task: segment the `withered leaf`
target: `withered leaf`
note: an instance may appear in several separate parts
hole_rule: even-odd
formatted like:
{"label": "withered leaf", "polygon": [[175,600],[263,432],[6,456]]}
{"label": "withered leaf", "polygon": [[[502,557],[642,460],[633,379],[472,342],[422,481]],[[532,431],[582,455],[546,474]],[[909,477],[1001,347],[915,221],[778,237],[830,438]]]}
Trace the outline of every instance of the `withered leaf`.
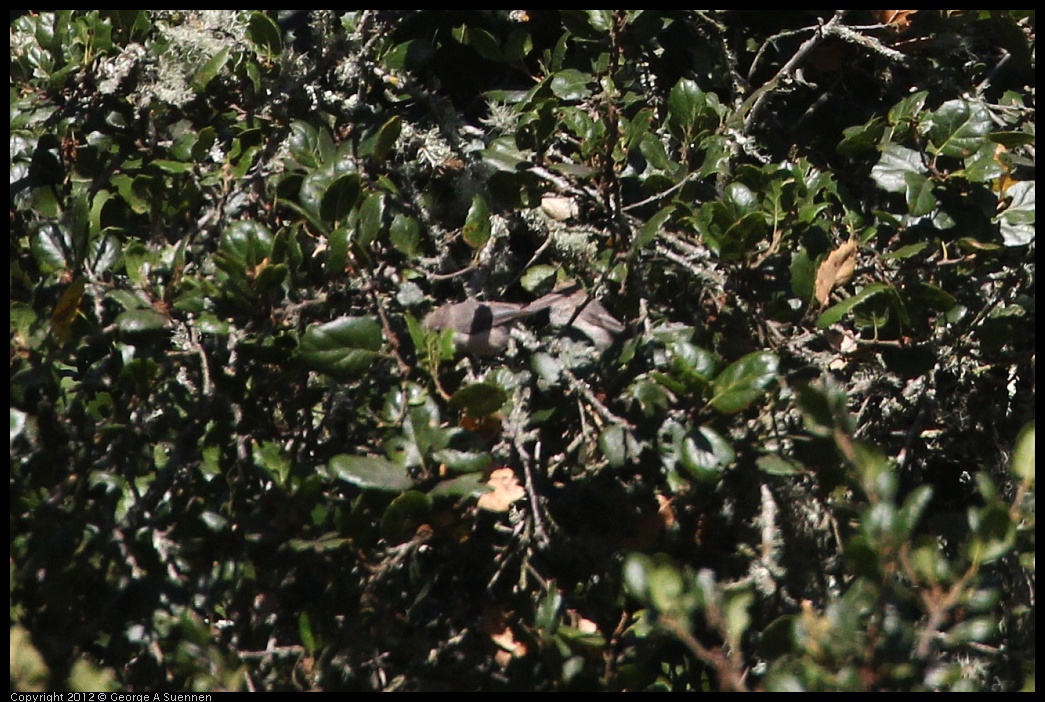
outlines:
{"label": "withered leaf", "polygon": [[814,296],[822,308],[827,305],[831,291],[836,287],[844,284],[850,281],[855,270],[856,258],[858,245],[855,239],[849,239],[832,252],[828,256],[820,265],[817,271],[814,289]]}
{"label": "withered leaf", "polygon": [[504,512],[508,510],[511,504],[525,496],[525,490],[519,483],[512,469],[504,467],[492,471],[487,483],[493,490],[480,496],[478,500],[478,506],[482,509],[497,512]]}

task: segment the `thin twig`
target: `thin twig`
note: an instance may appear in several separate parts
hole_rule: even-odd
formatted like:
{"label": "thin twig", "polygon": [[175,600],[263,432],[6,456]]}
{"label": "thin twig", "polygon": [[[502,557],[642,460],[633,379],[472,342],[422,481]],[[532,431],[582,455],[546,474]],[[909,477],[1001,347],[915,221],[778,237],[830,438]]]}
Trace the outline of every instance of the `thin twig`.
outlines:
{"label": "thin twig", "polygon": [[778,71],[776,75],[752,94],[744,103],[738,111],[737,116],[743,113],[745,106],[750,105],[743,123],[743,133],[748,133],[766,104],[770,95],[786,77],[791,77],[797,67],[824,39],[833,28],[841,22],[848,10],[837,10],[832,18],[826,23],[809,39],[805,41],[787,63]]}

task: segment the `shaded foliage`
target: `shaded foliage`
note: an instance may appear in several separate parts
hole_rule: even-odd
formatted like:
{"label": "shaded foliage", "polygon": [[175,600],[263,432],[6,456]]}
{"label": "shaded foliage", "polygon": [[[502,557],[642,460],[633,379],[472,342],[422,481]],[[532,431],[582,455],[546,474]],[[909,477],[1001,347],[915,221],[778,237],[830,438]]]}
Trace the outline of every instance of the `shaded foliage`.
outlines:
{"label": "shaded foliage", "polygon": [[[25,13],[11,22],[11,689],[132,690],[698,690],[1012,690],[1033,686],[1034,16],[1032,11],[124,11]],[[523,302],[577,280],[629,327],[605,353],[546,313],[529,320],[502,358],[469,360],[419,322],[433,305],[467,296]]]}

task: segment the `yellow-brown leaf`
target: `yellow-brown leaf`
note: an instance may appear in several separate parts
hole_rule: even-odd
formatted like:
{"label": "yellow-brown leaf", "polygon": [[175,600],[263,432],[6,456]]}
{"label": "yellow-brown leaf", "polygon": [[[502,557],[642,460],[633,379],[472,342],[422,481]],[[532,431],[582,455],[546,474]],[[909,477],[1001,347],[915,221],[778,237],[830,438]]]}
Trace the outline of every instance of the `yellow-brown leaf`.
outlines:
{"label": "yellow-brown leaf", "polygon": [[836,287],[847,283],[852,278],[855,268],[858,245],[855,239],[850,239],[833,251],[821,264],[817,272],[814,290],[814,296],[822,308],[827,305],[831,291]]}

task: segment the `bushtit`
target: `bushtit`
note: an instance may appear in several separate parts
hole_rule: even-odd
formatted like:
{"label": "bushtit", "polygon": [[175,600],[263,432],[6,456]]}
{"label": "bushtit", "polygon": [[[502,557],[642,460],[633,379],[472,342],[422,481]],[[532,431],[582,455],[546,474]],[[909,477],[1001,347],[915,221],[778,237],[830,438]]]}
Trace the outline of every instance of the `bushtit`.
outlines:
{"label": "bushtit", "polygon": [[533,315],[548,308],[552,325],[560,327],[570,325],[590,338],[598,349],[603,350],[612,344],[614,336],[625,329],[598,301],[592,298],[577,284],[568,284],[526,305],[503,302],[483,302],[470,298],[464,302],[443,305],[430,312],[423,322],[425,328],[435,331],[454,329],[454,344],[460,349],[477,356],[497,355],[507,347],[512,326],[519,319]]}
{"label": "bushtit", "polygon": [[453,342],[460,349],[477,356],[496,355],[505,349],[509,341],[511,326],[516,320],[534,314],[544,308],[532,309],[528,306],[504,302],[483,302],[470,298],[463,302],[441,306],[429,313],[423,323],[425,328],[436,331],[447,329],[454,329]]}
{"label": "bushtit", "polygon": [[587,336],[598,350],[603,351],[613,344],[615,336],[624,331],[624,326],[608,312],[606,308],[579,285],[568,283],[559,286],[555,291],[540,300],[558,295],[558,299],[548,305],[550,309],[549,317],[552,325],[558,327],[570,326]]}

